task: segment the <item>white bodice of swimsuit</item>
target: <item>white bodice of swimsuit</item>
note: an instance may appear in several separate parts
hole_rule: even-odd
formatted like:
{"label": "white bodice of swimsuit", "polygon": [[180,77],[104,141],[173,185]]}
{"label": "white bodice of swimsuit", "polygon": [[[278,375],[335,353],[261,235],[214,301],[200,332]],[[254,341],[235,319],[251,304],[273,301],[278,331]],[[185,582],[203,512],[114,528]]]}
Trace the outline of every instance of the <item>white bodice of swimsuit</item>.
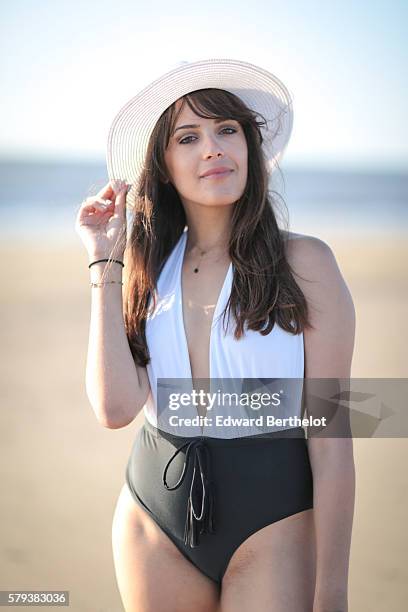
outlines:
{"label": "white bodice of swimsuit", "polygon": [[[212,423],[204,426],[202,422],[194,426],[178,425],[179,417],[188,418],[198,417],[197,406],[189,404],[172,411],[160,398],[170,390],[176,393],[189,393],[193,390],[190,360],[183,318],[181,277],[188,232],[187,227],[177,242],[160,273],[157,285],[157,305],[155,311],[148,314],[146,322],[146,338],[151,360],[146,366],[151,391],[144,407],[145,418],[153,425],[176,435],[227,438],[243,437],[276,430],[289,429],[288,424],[269,426],[265,429],[253,424],[248,425],[246,419],[266,414],[265,409],[257,410],[241,405],[241,399],[235,406],[226,408],[223,400],[207,415],[212,417]],[[245,334],[237,341],[233,336],[234,318],[231,314],[226,336],[223,327],[222,314],[231,291],[233,278],[233,265],[231,261],[215,308],[210,332],[209,355],[210,392],[216,394],[220,391],[245,391],[244,379],[251,379],[251,393],[255,387],[261,392],[282,391],[280,405],[272,410],[275,417],[301,416],[301,402],[304,373],[304,344],[303,333],[295,335],[284,330],[275,323],[273,330],[265,336],[244,326]],[[215,425],[215,414],[222,416],[223,412],[237,419],[245,419],[226,426]],[[264,388],[260,379],[287,379],[284,390],[281,383]],[[176,424],[170,425],[168,415],[177,416]]]}

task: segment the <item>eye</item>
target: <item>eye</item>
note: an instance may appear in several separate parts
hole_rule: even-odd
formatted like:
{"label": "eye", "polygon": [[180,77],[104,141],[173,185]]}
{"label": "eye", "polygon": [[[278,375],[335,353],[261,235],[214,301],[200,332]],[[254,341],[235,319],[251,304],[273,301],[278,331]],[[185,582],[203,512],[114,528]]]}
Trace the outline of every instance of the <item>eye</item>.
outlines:
{"label": "eye", "polygon": [[[179,142],[179,144],[188,144],[192,141],[188,139],[194,138],[194,136],[193,136],[184,136]],[[236,133],[237,131],[237,129],[232,127],[228,127],[230,126],[222,128],[221,132],[223,132],[226,130],[231,130],[230,135],[232,131],[232,133]]]}
{"label": "eye", "polygon": [[226,127],[221,131],[227,130],[231,130],[233,132],[231,133],[236,133],[237,131],[237,129],[232,127]]}
{"label": "eye", "polygon": [[188,140],[192,138],[192,136],[187,136],[185,137],[179,141],[179,144],[187,144],[192,141]]}

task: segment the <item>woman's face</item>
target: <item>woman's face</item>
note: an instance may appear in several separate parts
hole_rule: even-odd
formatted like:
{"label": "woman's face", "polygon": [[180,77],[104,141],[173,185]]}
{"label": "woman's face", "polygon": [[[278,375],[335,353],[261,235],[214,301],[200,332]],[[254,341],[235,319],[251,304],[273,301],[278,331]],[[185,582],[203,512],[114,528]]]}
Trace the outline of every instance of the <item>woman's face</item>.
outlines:
{"label": "woman's face", "polygon": [[[247,159],[248,155],[246,139],[241,125],[236,120],[222,120],[202,118],[197,116],[186,103],[176,122],[174,130],[165,153],[165,160],[171,181],[176,189],[184,205],[199,204],[208,206],[227,205],[236,202],[243,194],[247,180]],[[203,174],[210,170],[224,166],[228,169],[227,173],[204,177]],[[176,111],[181,103],[177,101]],[[178,129],[186,125],[191,127]]]}

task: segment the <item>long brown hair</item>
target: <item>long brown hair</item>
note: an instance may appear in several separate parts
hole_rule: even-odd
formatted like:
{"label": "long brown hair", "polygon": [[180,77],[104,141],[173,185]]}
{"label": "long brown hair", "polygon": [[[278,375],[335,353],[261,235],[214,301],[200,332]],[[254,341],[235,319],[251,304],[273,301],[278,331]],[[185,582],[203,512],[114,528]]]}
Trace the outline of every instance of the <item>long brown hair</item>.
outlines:
{"label": "long brown hair", "polygon": [[235,119],[243,127],[248,149],[248,175],[246,187],[241,197],[234,205],[229,246],[229,255],[234,267],[232,291],[223,313],[223,324],[227,313],[229,318],[232,312],[236,323],[234,336],[238,341],[245,332],[244,323],[250,329],[265,335],[270,333],[275,323],[290,333],[298,334],[310,325],[306,298],[294,279],[293,272],[286,258],[283,231],[278,228],[277,217],[279,193],[268,189],[268,175],[262,148],[262,126],[266,125],[265,118],[251,110],[235,94],[219,89],[201,89],[185,95],[177,112],[175,101],[158,119],[149,142],[144,167],[137,188],[130,233],[125,252],[124,303],[124,321],[130,348],[136,364],[144,367],[150,360],[145,333],[145,326],[150,295],[152,299],[151,309],[157,305],[156,285],[160,270],[186,227],[186,216],[181,200],[168,175],[164,159],[164,155],[179,115],[186,103],[199,116],[205,118]]}

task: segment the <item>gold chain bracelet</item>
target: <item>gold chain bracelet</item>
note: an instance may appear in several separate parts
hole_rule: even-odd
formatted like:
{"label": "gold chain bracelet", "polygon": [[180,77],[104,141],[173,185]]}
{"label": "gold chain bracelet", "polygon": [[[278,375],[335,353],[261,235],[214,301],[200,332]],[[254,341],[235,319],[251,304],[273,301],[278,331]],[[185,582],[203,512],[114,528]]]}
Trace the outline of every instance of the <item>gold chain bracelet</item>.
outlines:
{"label": "gold chain bracelet", "polygon": [[100,287],[106,284],[110,284],[115,283],[123,285],[123,282],[119,281],[103,281],[98,283],[96,282],[91,282],[90,285],[92,287]]}

